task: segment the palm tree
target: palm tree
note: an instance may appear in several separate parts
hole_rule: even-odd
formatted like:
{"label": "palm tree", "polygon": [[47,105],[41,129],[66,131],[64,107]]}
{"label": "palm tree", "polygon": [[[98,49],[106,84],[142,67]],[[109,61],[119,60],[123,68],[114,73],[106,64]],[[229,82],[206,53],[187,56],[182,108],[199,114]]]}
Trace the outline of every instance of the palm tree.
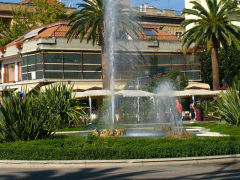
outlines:
{"label": "palm tree", "polygon": [[182,26],[194,25],[188,30],[183,34],[182,43],[184,53],[186,53],[189,47],[194,43],[194,53],[200,46],[204,46],[207,50],[211,51],[212,66],[213,80],[213,89],[216,90],[219,86],[219,77],[218,58],[218,54],[220,47],[232,46],[230,45],[234,44],[240,50],[240,28],[232,23],[235,22],[240,21],[239,14],[240,16],[240,10],[237,6],[237,1],[229,0],[205,0],[207,8],[205,8],[199,3],[195,1],[190,1],[193,5],[192,9],[184,9],[182,14],[192,15],[196,17],[192,19],[187,19],[182,22]]}
{"label": "palm tree", "polygon": [[[103,80],[103,84],[104,88],[109,89],[110,85],[109,86],[109,81],[106,57],[104,49],[104,34],[105,30],[104,17],[104,0],[83,0],[83,3],[77,4],[80,10],[78,10],[69,15],[68,19],[70,20],[69,24],[70,28],[66,35],[69,41],[75,38],[80,38],[81,43],[84,38],[87,38],[87,42],[92,41],[93,45],[97,44],[101,46],[102,54],[102,64]],[[120,13],[118,23],[117,21],[118,27],[118,37],[122,37],[123,31],[138,36],[140,30],[140,26],[129,18],[128,13],[125,7],[121,4],[117,4],[117,11]]]}

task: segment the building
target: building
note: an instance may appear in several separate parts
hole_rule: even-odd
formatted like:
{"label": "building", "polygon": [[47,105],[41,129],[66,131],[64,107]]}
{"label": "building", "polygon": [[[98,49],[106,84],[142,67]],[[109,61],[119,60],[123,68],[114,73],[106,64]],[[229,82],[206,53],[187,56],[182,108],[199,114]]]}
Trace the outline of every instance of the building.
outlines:
{"label": "building", "polygon": [[149,29],[160,28],[160,29],[178,37],[180,37],[185,31],[185,29],[180,25],[183,20],[185,19],[184,15],[181,14],[181,12],[170,10],[164,9],[166,10],[160,10],[156,8],[150,6],[146,3],[141,5],[137,8],[139,16],[139,20],[138,18],[139,23],[144,27],[142,28]]}
{"label": "building", "polygon": [[[22,85],[27,84],[33,87],[39,84],[43,84],[58,82],[65,82],[69,84],[74,83],[75,85],[74,89],[87,89],[97,87],[102,89],[102,72],[101,49],[98,45],[93,46],[92,43],[87,43],[85,39],[81,44],[79,39],[74,39],[68,43],[65,35],[69,28],[66,21],[61,21],[36,28],[26,32],[23,36],[8,44],[5,51],[0,52],[1,73],[0,82],[0,91],[9,88],[16,89],[21,88]],[[140,39],[132,38],[132,40],[124,40],[118,41],[118,52],[116,53],[117,61],[116,89],[121,89],[125,86],[127,79],[136,69],[140,67],[144,74],[149,76],[161,71],[172,69],[178,69],[187,76],[189,80],[200,80],[200,62],[190,54],[184,57],[181,48],[181,39],[158,28],[155,29],[144,32]]]}

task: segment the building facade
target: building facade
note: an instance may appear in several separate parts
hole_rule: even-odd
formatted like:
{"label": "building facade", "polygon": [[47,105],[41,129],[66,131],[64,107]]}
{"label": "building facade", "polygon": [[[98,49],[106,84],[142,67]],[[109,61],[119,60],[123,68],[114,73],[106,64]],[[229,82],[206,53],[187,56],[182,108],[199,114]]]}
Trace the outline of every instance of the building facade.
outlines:
{"label": "building facade", "polygon": [[[0,52],[1,71],[0,86],[0,91],[9,88],[18,88],[24,84],[48,83],[59,82],[74,83],[77,89],[87,89],[96,86],[102,88],[102,71],[101,48],[97,45],[93,46],[92,43],[87,43],[86,39],[80,43],[79,39],[74,39],[68,43],[65,35],[69,28],[66,22],[62,21],[39,27],[29,31],[8,45],[5,51]],[[181,50],[181,42],[179,38],[159,29],[155,29],[151,31],[154,37],[153,41],[151,35],[143,33],[142,39],[123,40],[119,40],[117,44],[118,50],[115,54],[116,58],[116,89],[123,89],[128,79],[134,72],[139,71],[150,76],[163,71],[174,69],[178,69],[191,80],[200,80],[200,64],[198,58],[191,55],[184,56]]]}

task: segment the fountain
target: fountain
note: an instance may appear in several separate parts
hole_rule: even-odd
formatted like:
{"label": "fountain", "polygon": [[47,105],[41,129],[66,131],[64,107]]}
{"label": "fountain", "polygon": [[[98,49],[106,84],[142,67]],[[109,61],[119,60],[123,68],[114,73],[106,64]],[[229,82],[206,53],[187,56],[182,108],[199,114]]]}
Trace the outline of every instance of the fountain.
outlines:
{"label": "fountain", "polygon": [[[175,115],[175,98],[171,97],[172,87],[170,83],[165,82],[160,85],[154,92],[157,96],[149,98],[150,97],[138,97],[125,99],[117,98],[115,96],[115,76],[117,63],[115,59],[116,59],[117,45],[118,38],[116,36],[116,32],[118,24],[116,23],[119,17],[119,13],[117,10],[117,0],[105,0],[105,34],[105,52],[106,54],[109,74],[111,95],[108,111],[108,117],[105,118],[109,128],[101,131],[95,129],[93,133],[96,136],[104,137],[123,136],[133,137],[152,136],[156,137],[165,135],[167,131],[172,131],[176,133],[182,130],[181,129]],[[121,118],[126,121],[129,117],[129,122],[135,124],[135,128],[131,129],[121,130],[114,130],[115,118],[115,112],[117,107],[121,114]],[[148,123],[149,121],[153,122],[152,127],[145,128],[138,128],[138,125],[141,124]],[[137,61],[131,60],[129,61],[130,57],[125,58],[125,64],[129,63],[129,67],[130,66],[138,61],[138,55],[136,56]],[[141,85],[140,81],[141,77],[137,76],[134,81],[138,90]],[[165,95],[161,97],[161,93],[165,93]],[[165,129],[163,134],[161,130]],[[126,104],[126,107],[123,106]],[[131,112],[124,112],[129,111]]]}
{"label": "fountain", "polygon": [[117,17],[116,10],[117,1],[115,0],[105,0],[105,25],[105,52],[108,59],[107,61],[108,67],[109,72],[108,77],[110,77],[110,81],[111,99],[111,103],[110,107],[111,107],[110,111],[112,123],[112,125],[114,124],[115,114],[115,95],[114,97],[115,91],[115,75],[114,77],[115,69],[115,64],[114,66],[115,60],[115,52],[116,32],[116,21]]}

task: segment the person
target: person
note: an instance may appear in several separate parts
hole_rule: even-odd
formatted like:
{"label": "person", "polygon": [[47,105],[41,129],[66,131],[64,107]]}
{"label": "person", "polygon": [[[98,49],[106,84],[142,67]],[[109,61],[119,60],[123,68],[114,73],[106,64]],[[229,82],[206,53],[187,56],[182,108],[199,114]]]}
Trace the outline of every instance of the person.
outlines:
{"label": "person", "polygon": [[180,125],[184,124],[183,123],[182,112],[182,106],[179,101],[180,100],[176,99],[176,107],[178,115],[178,117],[180,120]]}
{"label": "person", "polygon": [[193,122],[195,119],[195,111],[194,102],[192,99],[190,106],[191,120],[190,122]]}

